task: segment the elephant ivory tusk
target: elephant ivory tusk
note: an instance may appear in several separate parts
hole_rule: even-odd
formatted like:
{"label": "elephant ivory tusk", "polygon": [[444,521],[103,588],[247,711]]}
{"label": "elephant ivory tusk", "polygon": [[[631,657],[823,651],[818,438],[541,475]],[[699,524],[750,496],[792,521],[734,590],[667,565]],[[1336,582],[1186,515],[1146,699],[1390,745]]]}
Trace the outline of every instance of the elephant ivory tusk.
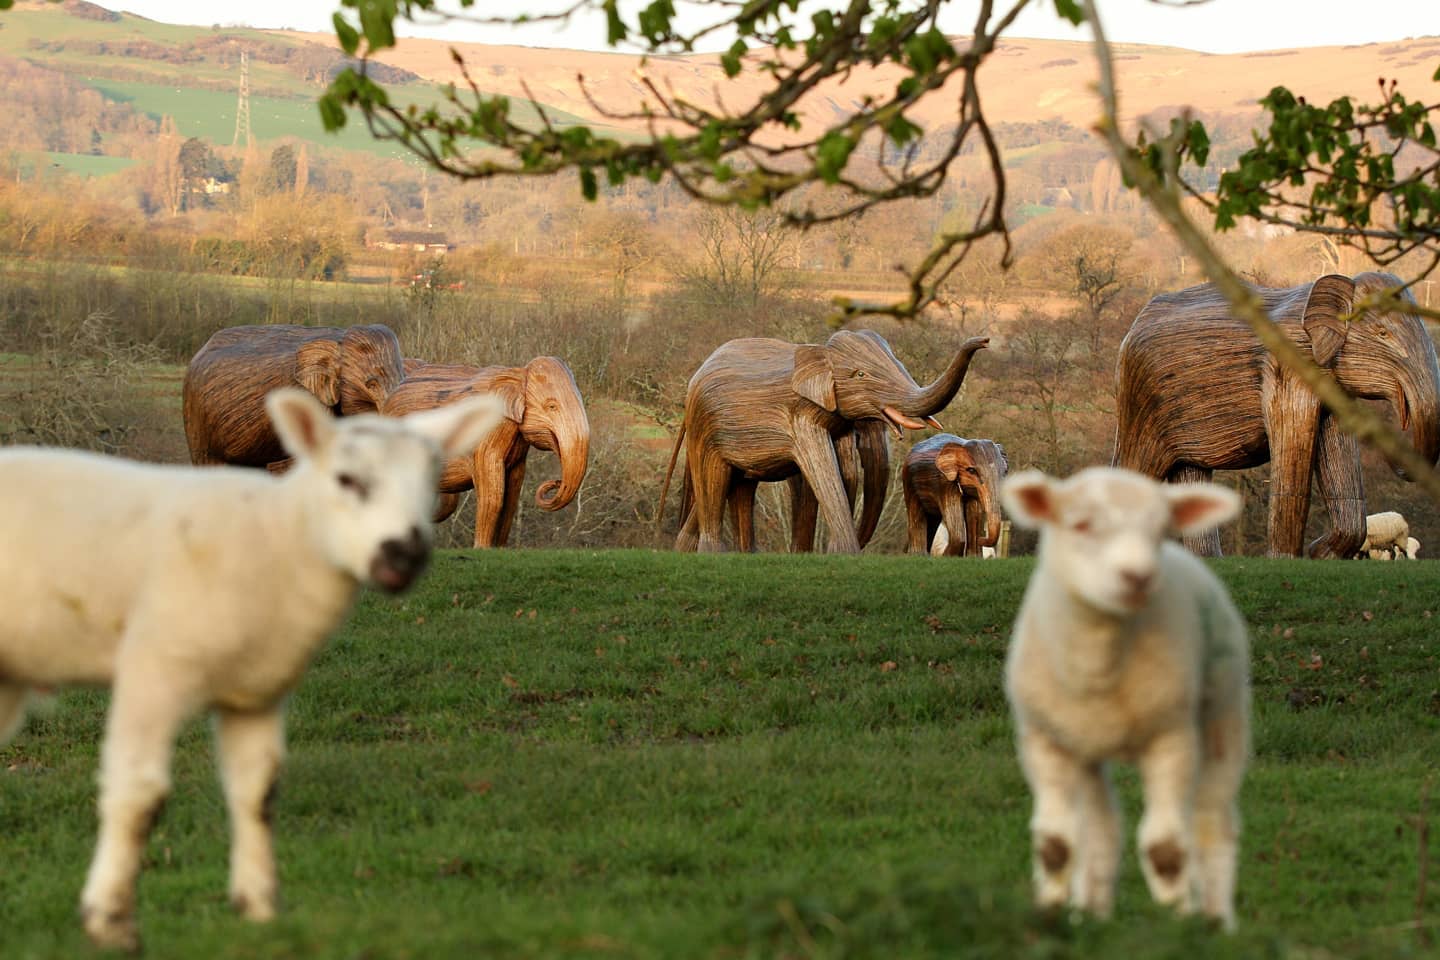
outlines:
{"label": "elephant ivory tusk", "polygon": [[928,416],[924,418],[926,423],[927,423],[933,428],[939,431],[943,432],[945,427],[933,416]]}
{"label": "elephant ivory tusk", "polygon": [[885,415],[896,428],[902,427],[913,430],[920,430],[927,426],[925,422],[905,415],[893,407],[888,406],[882,409]]}

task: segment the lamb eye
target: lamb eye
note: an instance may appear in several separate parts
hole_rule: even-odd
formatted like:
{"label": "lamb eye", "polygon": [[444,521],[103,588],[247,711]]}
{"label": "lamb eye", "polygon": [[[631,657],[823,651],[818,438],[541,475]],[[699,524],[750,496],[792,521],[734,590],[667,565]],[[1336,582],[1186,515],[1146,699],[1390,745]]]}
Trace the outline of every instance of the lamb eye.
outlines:
{"label": "lamb eye", "polygon": [[1070,525],[1073,532],[1084,534],[1091,532],[1092,528],[1092,523],[1088,520],[1082,520]]}
{"label": "lamb eye", "polygon": [[369,485],[351,473],[340,473],[336,479],[338,484],[342,489],[352,492],[363,501],[369,496]]}

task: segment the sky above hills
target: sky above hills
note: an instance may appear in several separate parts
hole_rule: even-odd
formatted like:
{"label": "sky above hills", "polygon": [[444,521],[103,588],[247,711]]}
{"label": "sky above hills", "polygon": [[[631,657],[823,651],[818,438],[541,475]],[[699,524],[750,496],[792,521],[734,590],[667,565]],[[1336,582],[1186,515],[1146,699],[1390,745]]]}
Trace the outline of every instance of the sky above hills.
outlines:
{"label": "sky above hills", "polygon": [[[1215,53],[1366,43],[1440,34],[1440,0],[1294,0],[1218,0],[1185,4],[1178,0],[1101,0],[1100,9],[1111,41],[1168,45]],[[244,5],[216,0],[99,0],[102,4],[165,22],[203,25],[220,24],[330,32],[336,0],[248,0]],[[564,25],[538,24],[523,28],[454,23],[437,26],[405,26],[406,33],[462,42],[504,43],[595,50],[606,50],[603,21],[596,15],[582,15]],[[1057,17],[1052,0],[1032,0],[1007,36],[1086,41],[1090,35]],[[538,14],[568,7],[570,0],[478,0],[472,9],[489,15]],[[957,0],[947,5],[941,23],[947,33],[971,33],[978,0]],[[679,0],[680,16],[694,19],[696,5]],[[999,0],[995,9],[1006,11],[1012,4]],[[622,9],[632,10],[640,4],[622,2]],[[729,42],[717,38],[716,49]]]}

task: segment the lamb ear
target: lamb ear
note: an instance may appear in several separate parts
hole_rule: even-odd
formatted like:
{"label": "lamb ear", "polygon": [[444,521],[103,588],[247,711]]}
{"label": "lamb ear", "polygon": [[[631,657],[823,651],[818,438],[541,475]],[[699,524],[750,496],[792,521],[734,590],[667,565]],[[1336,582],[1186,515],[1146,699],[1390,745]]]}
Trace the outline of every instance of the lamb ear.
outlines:
{"label": "lamb ear", "polygon": [[1025,528],[1033,529],[1057,520],[1057,503],[1052,479],[1039,470],[1026,470],[1010,476],[1002,483],[1001,496],[1004,509],[1014,522]]}
{"label": "lamb ear", "polygon": [[1171,523],[1175,531],[1183,535],[1192,535],[1205,532],[1234,518],[1239,512],[1241,505],[1241,498],[1234,490],[1214,484],[1204,483],[1184,483],[1165,486],[1165,493],[1171,509]]}
{"label": "lamb ear", "polygon": [[266,398],[267,413],[285,450],[298,461],[309,458],[329,443],[335,432],[334,420],[328,409],[312,394],[306,390],[294,387],[282,387],[269,393]]}
{"label": "lamb ear", "polygon": [[469,455],[501,421],[505,414],[505,406],[501,398],[493,394],[481,394],[430,410],[408,415],[402,419],[408,427],[434,441],[440,448],[445,457],[452,458]]}

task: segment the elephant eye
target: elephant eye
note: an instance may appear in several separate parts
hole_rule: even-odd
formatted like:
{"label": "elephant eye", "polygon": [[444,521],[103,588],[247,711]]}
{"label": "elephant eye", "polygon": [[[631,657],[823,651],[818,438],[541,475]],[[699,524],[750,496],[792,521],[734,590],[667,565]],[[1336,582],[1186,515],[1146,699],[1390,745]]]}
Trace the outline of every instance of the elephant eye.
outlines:
{"label": "elephant eye", "polygon": [[558,402],[554,400],[548,400],[545,405],[545,409],[552,412],[556,411],[560,408]]}
{"label": "elephant eye", "polygon": [[351,473],[340,473],[336,479],[337,483],[342,489],[352,492],[363,502],[369,497],[369,485]]}
{"label": "elephant eye", "polygon": [[1092,531],[1092,523],[1088,520],[1080,520],[1071,525],[1071,530],[1077,533],[1086,534]]}
{"label": "elephant eye", "polygon": [[867,379],[867,373],[863,370],[857,370],[854,375],[856,379]]}

